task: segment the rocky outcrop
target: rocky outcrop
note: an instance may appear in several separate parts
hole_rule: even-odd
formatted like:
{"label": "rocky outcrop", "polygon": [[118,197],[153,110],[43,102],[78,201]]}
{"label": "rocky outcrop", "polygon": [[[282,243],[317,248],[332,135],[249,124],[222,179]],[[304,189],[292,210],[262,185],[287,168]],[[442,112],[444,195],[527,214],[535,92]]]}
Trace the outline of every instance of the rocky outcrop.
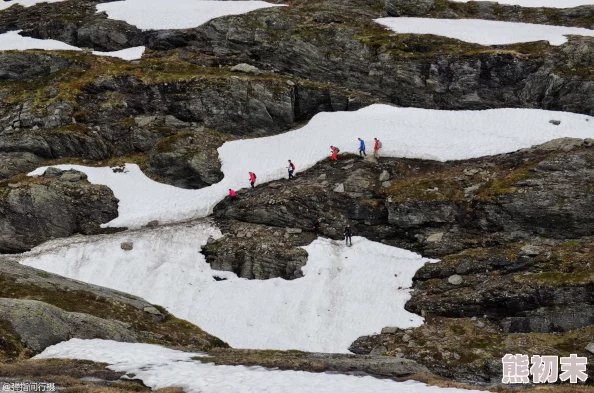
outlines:
{"label": "rocky outcrop", "polygon": [[41,352],[47,347],[72,338],[91,339],[97,338],[127,342],[136,342],[135,335],[129,330],[129,326],[117,321],[109,321],[86,314],[65,312],[58,308],[39,301],[0,298],[0,312],[3,320],[9,321],[13,328],[27,348],[35,352]]}
{"label": "rocky outcrop", "polygon": [[389,16],[421,16],[427,14],[430,10],[434,8],[435,4],[435,0],[386,0],[386,10]]}
{"label": "rocky outcrop", "polygon": [[0,252],[18,252],[27,250],[42,242],[53,238],[70,236],[76,233],[95,234],[101,231],[100,225],[118,217],[118,201],[108,187],[89,184],[84,173],[73,171],[63,171],[48,169],[42,178],[25,178],[18,182],[0,184]]}
{"label": "rocky outcrop", "polygon": [[0,53],[0,80],[5,81],[24,81],[29,82],[67,68],[72,65],[68,60],[56,55],[37,53],[20,53]]}
{"label": "rocky outcrop", "polygon": [[500,358],[507,353],[548,353],[559,356],[575,353],[593,360],[594,356],[585,349],[594,330],[594,277],[591,272],[593,254],[591,249],[592,237],[573,240],[535,239],[529,242],[493,248],[476,249],[445,257],[440,263],[424,265],[415,276],[411,300],[406,305],[407,310],[423,315],[427,323],[418,329],[383,331],[381,335],[361,337],[349,348],[355,353],[368,354],[380,345],[386,347],[388,355],[411,358],[429,367],[431,371],[446,377],[469,380],[498,381],[501,377]]}
{"label": "rocky outcrop", "polygon": [[[484,47],[442,37],[395,34],[369,20],[362,19],[350,11],[333,9],[329,5],[324,11],[325,18],[317,19],[307,13],[306,8],[272,9],[246,15],[241,18],[226,18],[214,20],[196,29],[197,39],[190,44],[193,49],[226,61],[239,61],[251,64],[261,69],[276,69],[288,74],[367,92],[396,105],[443,109],[481,109],[501,107],[532,107],[592,114],[593,103],[590,99],[594,85],[588,73],[569,73],[564,66],[557,49],[544,43],[521,44],[498,48]],[[425,3],[407,2],[416,6]]]}
{"label": "rocky outcrop", "polygon": [[214,270],[229,271],[236,273],[239,277],[250,279],[267,279],[279,277],[286,279],[295,279],[303,276],[301,269],[307,262],[307,253],[301,247],[309,244],[315,237],[310,233],[306,233],[298,228],[277,228],[254,224],[233,221],[225,221],[225,236],[217,240],[209,241],[202,251],[207,261]]}
{"label": "rocky outcrop", "polygon": [[0,181],[10,178],[15,175],[28,172],[33,170],[39,166],[41,159],[34,154],[25,152],[21,153],[0,153]]}
{"label": "rocky outcrop", "polygon": [[176,187],[197,189],[218,183],[224,176],[220,168],[220,163],[217,150],[225,141],[232,138],[224,135],[209,131],[200,132],[181,132],[170,137],[162,140],[148,153],[148,170]]}
{"label": "rocky outcrop", "polygon": [[[414,250],[428,256],[439,257],[455,253],[465,249],[511,243],[531,239],[537,236],[562,239],[594,235],[594,218],[587,207],[593,202],[590,187],[594,180],[593,151],[591,141],[562,140],[535,148],[509,154],[465,161],[440,163],[431,161],[382,159],[380,165],[354,158],[334,162],[324,161],[300,175],[293,181],[283,180],[266,184],[240,194],[236,202],[225,201],[214,208],[214,215],[222,222],[232,220],[278,228],[298,228],[311,233],[313,217],[318,213],[322,221],[320,234],[333,238],[341,238],[345,222],[350,221],[354,234],[391,245]],[[379,181],[387,176],[392,178],[388,181]]]}
{"label": "rocky outcrop", "polygon": [[[594,6],[586,5],[568,8],[524,7],[488,1],[477,1],[472,4],[449,1],[436,1],[436,5],[432,9],[428,9],[422,14],[426,17],[437,18],[465,18],[494,20],[566,26],[580,27],[592,29],[594,26],[592,19],[594,15]],[[420,14],[415,14],[408,12],[399,16],[417,16]]]}
{"label": "rocky outcrop", "polygon": [[376,376],[392,378],[407,377],[414,375],[425,375],[432,374],[426,367],[408,359],[380,356],[364,356],[340,354],[310,353],[295,351],[267,351],[228,349],[211,351],[207,357],[197,359],[206,363],[214,363],[218,365],[233,365],[256,366],[285,370],[298,370],[310,372],[326,372]]}

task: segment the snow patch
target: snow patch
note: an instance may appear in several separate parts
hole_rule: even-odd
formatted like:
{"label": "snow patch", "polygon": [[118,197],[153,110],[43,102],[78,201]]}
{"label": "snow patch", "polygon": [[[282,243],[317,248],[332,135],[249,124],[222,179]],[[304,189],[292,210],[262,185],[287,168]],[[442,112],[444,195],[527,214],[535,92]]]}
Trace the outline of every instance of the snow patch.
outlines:
{"label": "snow patch", "polygon": [[[19,51],[36,49],[41,50],[58,50],[81,51],[78,47],[72,46],[63,42],[51,39],[38,39],[30,37],[26,37],[19,35],[20,31],[10,31],[0,35],[0,51],[17,50],[21,50]],[[94,51],[93,54],[99,56],[106,56],[117,57],[126,60],[136,60],[141,58],[145,50],[145,46],[135,47],[113,52],[102,52]]]}
{"label": "snow patch", "polygon": [[193,0],[171,0],[167,1],[155,0],[127,0],[98,4],[97,12],[106,12],[110,19],[124,21],[141,29],[146,30],[175,29],[187,29],[197,27],[213,19],[225,16],[242,14],[264,8],[282,6],[262,1],[251,1],[247,0],[239,1]]}
{"label": "snow patch", "polygon": [[[594,138],[594,118],[573,113],[525,109],[500,109],[480,111],[445,111],[410,108],[398,108],[386,105],[373,105],[354,112],[319,113],[303,128],[275,136],[241,140],[226,143],[218,150],[225,178],[219,183],[200,190],[187,190],[155,182],[144,175],[137,165],[127,164],[125,173],[115,173],[109,168],[95,168],[73,165],[58,165],[59,169],[76,169],[87,173],[90,182],[109,186],[120,201],[118,217],[106,225],[113,227],[121,226],[138,228],[153,220],[170,223],[208,216],[215,205],[227,195],[229,188],[238,189],[249,187],[248,171],[256,172],[259,183],[276,180],[287,176],[286,168],[288,159],[292,159],[299,171],[307,169],[330,154],[330,145],[338,146],[342,151],[357,154],[359,143],[357,138],[364,138],[370,150],[373,145],[373,138],[378,137],[383,143],[382,156],[446,160],[466,159],[510,152],[563,137]],[[43,166],[29,175],[41,175],[46,170]],[[558,126],[548,123],[553,119],[562,121]]]}
{"label": "snow patch", "polygon": [[64,1],[65,0],[17,0],[7,1],[5,0],[0,2],[0,10],[3,10],[8,8],[16,4],[18,4],[24,7],[30,7],[37,4],[42,3],[52,3]]}
{"label": "snow patch", "polygon": [[93,51],[92,53],[97,56],[115,57],[120,58],[127,61],[138,60],[142,57],[146,49],[143,45],[138,47],[134,47],[128,48],[122,50],[109,52],[105,52]]}
{"label": "snow patch", "polygon": [[[407,328],[420,326],[424,320],[420,317],[403,309],[410,297],[409,290],[415,272],[430,260],[411,252],[354,236],[352,247],[345,247],[343,243],[321,238],[304,248],[309,254],[303,278],[292,280],[281,279],[257,280],[241,279],[231,272],[213,271],[200,251],[209,237],[220,237],[220,231],[208,223],[193,223],[136,232],[50,241],[21,256],[20,263],[70,278],[130,293],[165,307],[177,317],[188,320],[227,342],[233,347],[263,349],[294,349],[318,352],[348,352],[348,348],[359,336],[378,333],[386,326]],[[122,242],[134,242],[132,251],[123,251],[120,246]],[[214,276],[227,279],[218,282]]]}
{"label": "snow patch", "polygon": [[180,387],[189,393],[251,393],[256,392],[279,393],[460,393],[485,393],[480,391],[433,387],[415,381],[397,382],[387,379],[378,379],[368,376],[360,377],[337,374],[271,370],[260,367],[228,366],[216,366],[212,363],[206,365],[190,359],[194,356],[201,356],[201,354],[176,351],[154,345],[137,343],[122,343],[97,339],[89,340],[74,339],[49,347],[33,359],[63,358],[87,360],[109,364],[108,368],[117,372],[132,374],[154,390],[172,387]]}
{"label": "snow patch", "polygon": [[[576,7],[584,5],[594,5],[594,0],[502,0],[500,1],[496,1],[496,3],[508,5],[515,5],[532,8],[538,7],[559,8],[569,8]],[[466,3],[470,1],[477,1],[475,0],[450,0],[454,2]]]}
{"label": "snow patch", "polygon": [[550,45],[561,45],[567,42],[567,35],[594,36],[594,30],[581,28],[545,25],[473,19],[441,19],[419,18],[381,18],[374,21],[387,27],[394,32],[406,34],[429,34],[447,37],[483,45],[501,45],[524,42],[531,42],[543,40],[549,41]]}

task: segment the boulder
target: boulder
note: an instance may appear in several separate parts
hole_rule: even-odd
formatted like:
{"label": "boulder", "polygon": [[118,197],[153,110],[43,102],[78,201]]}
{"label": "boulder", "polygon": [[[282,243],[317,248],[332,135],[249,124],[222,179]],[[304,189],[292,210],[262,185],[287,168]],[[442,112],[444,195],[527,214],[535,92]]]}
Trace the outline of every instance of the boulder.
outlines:
{"label": "boulder", "polygon": [[453,285],[458,285],[462,284],[464,280],[463,279],[460,275],[453,275],[448,278],[448,282]]}
{"label": "boulder", "polygon": [[262,72],[256,67],[245,63],[241,63],[231,67],[231,71],[234,72],[240,72],[254,74],[259,74]]}
{"label": "boulder", "polygon": [[124,242],[122,243],[121,244],[121,249],[126,251],[130,251],[133,250],[133,242]]}
{"label": "boulder", "polygon": [[101,224],[109,222],[118,216],[118,201],[108,187],[87,183],[85,173],[73,171],[61,171],[49,168],[38,182],[31,178],[20,183],[20,187],[0,186],[0,226],[0,252],[18,252],[25,251],[49,239],[70,236],[76,233],[95,234],[102,232]]}
{"label": "boulder", "polygon": [[36,352],[42,351],[49,346],[74,338],[89,339],[102,338],[100,339],[130,342],[136,342],[135,334],[129,330],[129,326],[119,321],[107,320],[86,314],[69,312],[43,302],[33,300],[11,299],[1,298],[0,303],[0,320],[5,320],[9,322],[26,347]]}

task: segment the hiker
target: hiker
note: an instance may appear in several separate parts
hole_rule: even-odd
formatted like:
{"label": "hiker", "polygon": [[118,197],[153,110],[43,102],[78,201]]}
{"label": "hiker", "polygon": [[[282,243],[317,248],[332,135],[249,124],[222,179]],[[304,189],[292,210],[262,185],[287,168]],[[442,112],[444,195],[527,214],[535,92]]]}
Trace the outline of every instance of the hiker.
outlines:
{"label": "hiker", "polygon": [[290,180],[294,178],[293,174],[295,170],[295,166],[290,159],[289,161],[288,159],[289,165],[287,168],[288,170],[289,180]]}
{"label": "hiker", "polygon": [[256,177],[255,173],[251,172],[249,172],[250,180],[250,182],[252,189],[256,186],[255,185],[257,177]]}
{"label": "hiker", "polygon": [[347,246],[352,246],[352,231],[350,226],[351,225],[347,223],[345,228],[344,231],[345,241]]}
{"label": "hiker", "polygon": [[363,156],[366,156],[366,148],[364,140],[363,140],[360,138],[357,139],[360,141],[359,152],[361,158],[363,158]]}
{"label": "hiker", "polygon": [[320,219],[318,215],[316,215],[313,220],[313,224],[314,232],[316,235],[319,233],[320,221]]}
{"label": "hiker", "polygon": [[332,151],[331,160],[336,161],[338,161],[337,156],[340,151],[337,147],[333,146],[330,146]]}
{"label": "hiker", "polygon": [[377,160],[378,159],[380,158],[380,154],[379,151],[382,147],[382,144],[380,140],[376,138],[374,138],[375,142],[374,147],[374,156]]}
{"label": "hiker", "polygon": [[235,190],[231,189],[229,189],[229,196],[232,201],[233,201],[237,199],[237,195]]}

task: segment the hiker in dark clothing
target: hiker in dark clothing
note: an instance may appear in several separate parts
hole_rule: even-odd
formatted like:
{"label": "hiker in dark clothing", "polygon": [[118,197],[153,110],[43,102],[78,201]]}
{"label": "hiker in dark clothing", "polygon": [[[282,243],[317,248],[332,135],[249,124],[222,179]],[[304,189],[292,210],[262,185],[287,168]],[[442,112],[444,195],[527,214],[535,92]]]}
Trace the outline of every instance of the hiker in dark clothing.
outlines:
{"label": "hiker in dark clothing", "polygon": [[360,141],[359,153],[361,158],[363,158],[363,156],[366,156],[366,148],[364,140],[363,140],[360,138],[357,139]]}
{"label": "hiker in dark clothing", "polygon": [[350,226],[351,225],[347,223],[347,224],[344,231],[345,241],[347,246],[352,246],[352,231]]}
{"label": "hiker in dark clothing", "polygon": [[290,159],[289,161],[288,159],[289,164],[288,168],[289,180],[293,179],[294,178],[293,174],[295,170],[295,166]]}
{"label": "hiker in dark clothing", "polygon": [[317,236],[318,232],[319,234],[320,220],[319,216],[316,215],[313,220],[313,224],[314,232]]}

